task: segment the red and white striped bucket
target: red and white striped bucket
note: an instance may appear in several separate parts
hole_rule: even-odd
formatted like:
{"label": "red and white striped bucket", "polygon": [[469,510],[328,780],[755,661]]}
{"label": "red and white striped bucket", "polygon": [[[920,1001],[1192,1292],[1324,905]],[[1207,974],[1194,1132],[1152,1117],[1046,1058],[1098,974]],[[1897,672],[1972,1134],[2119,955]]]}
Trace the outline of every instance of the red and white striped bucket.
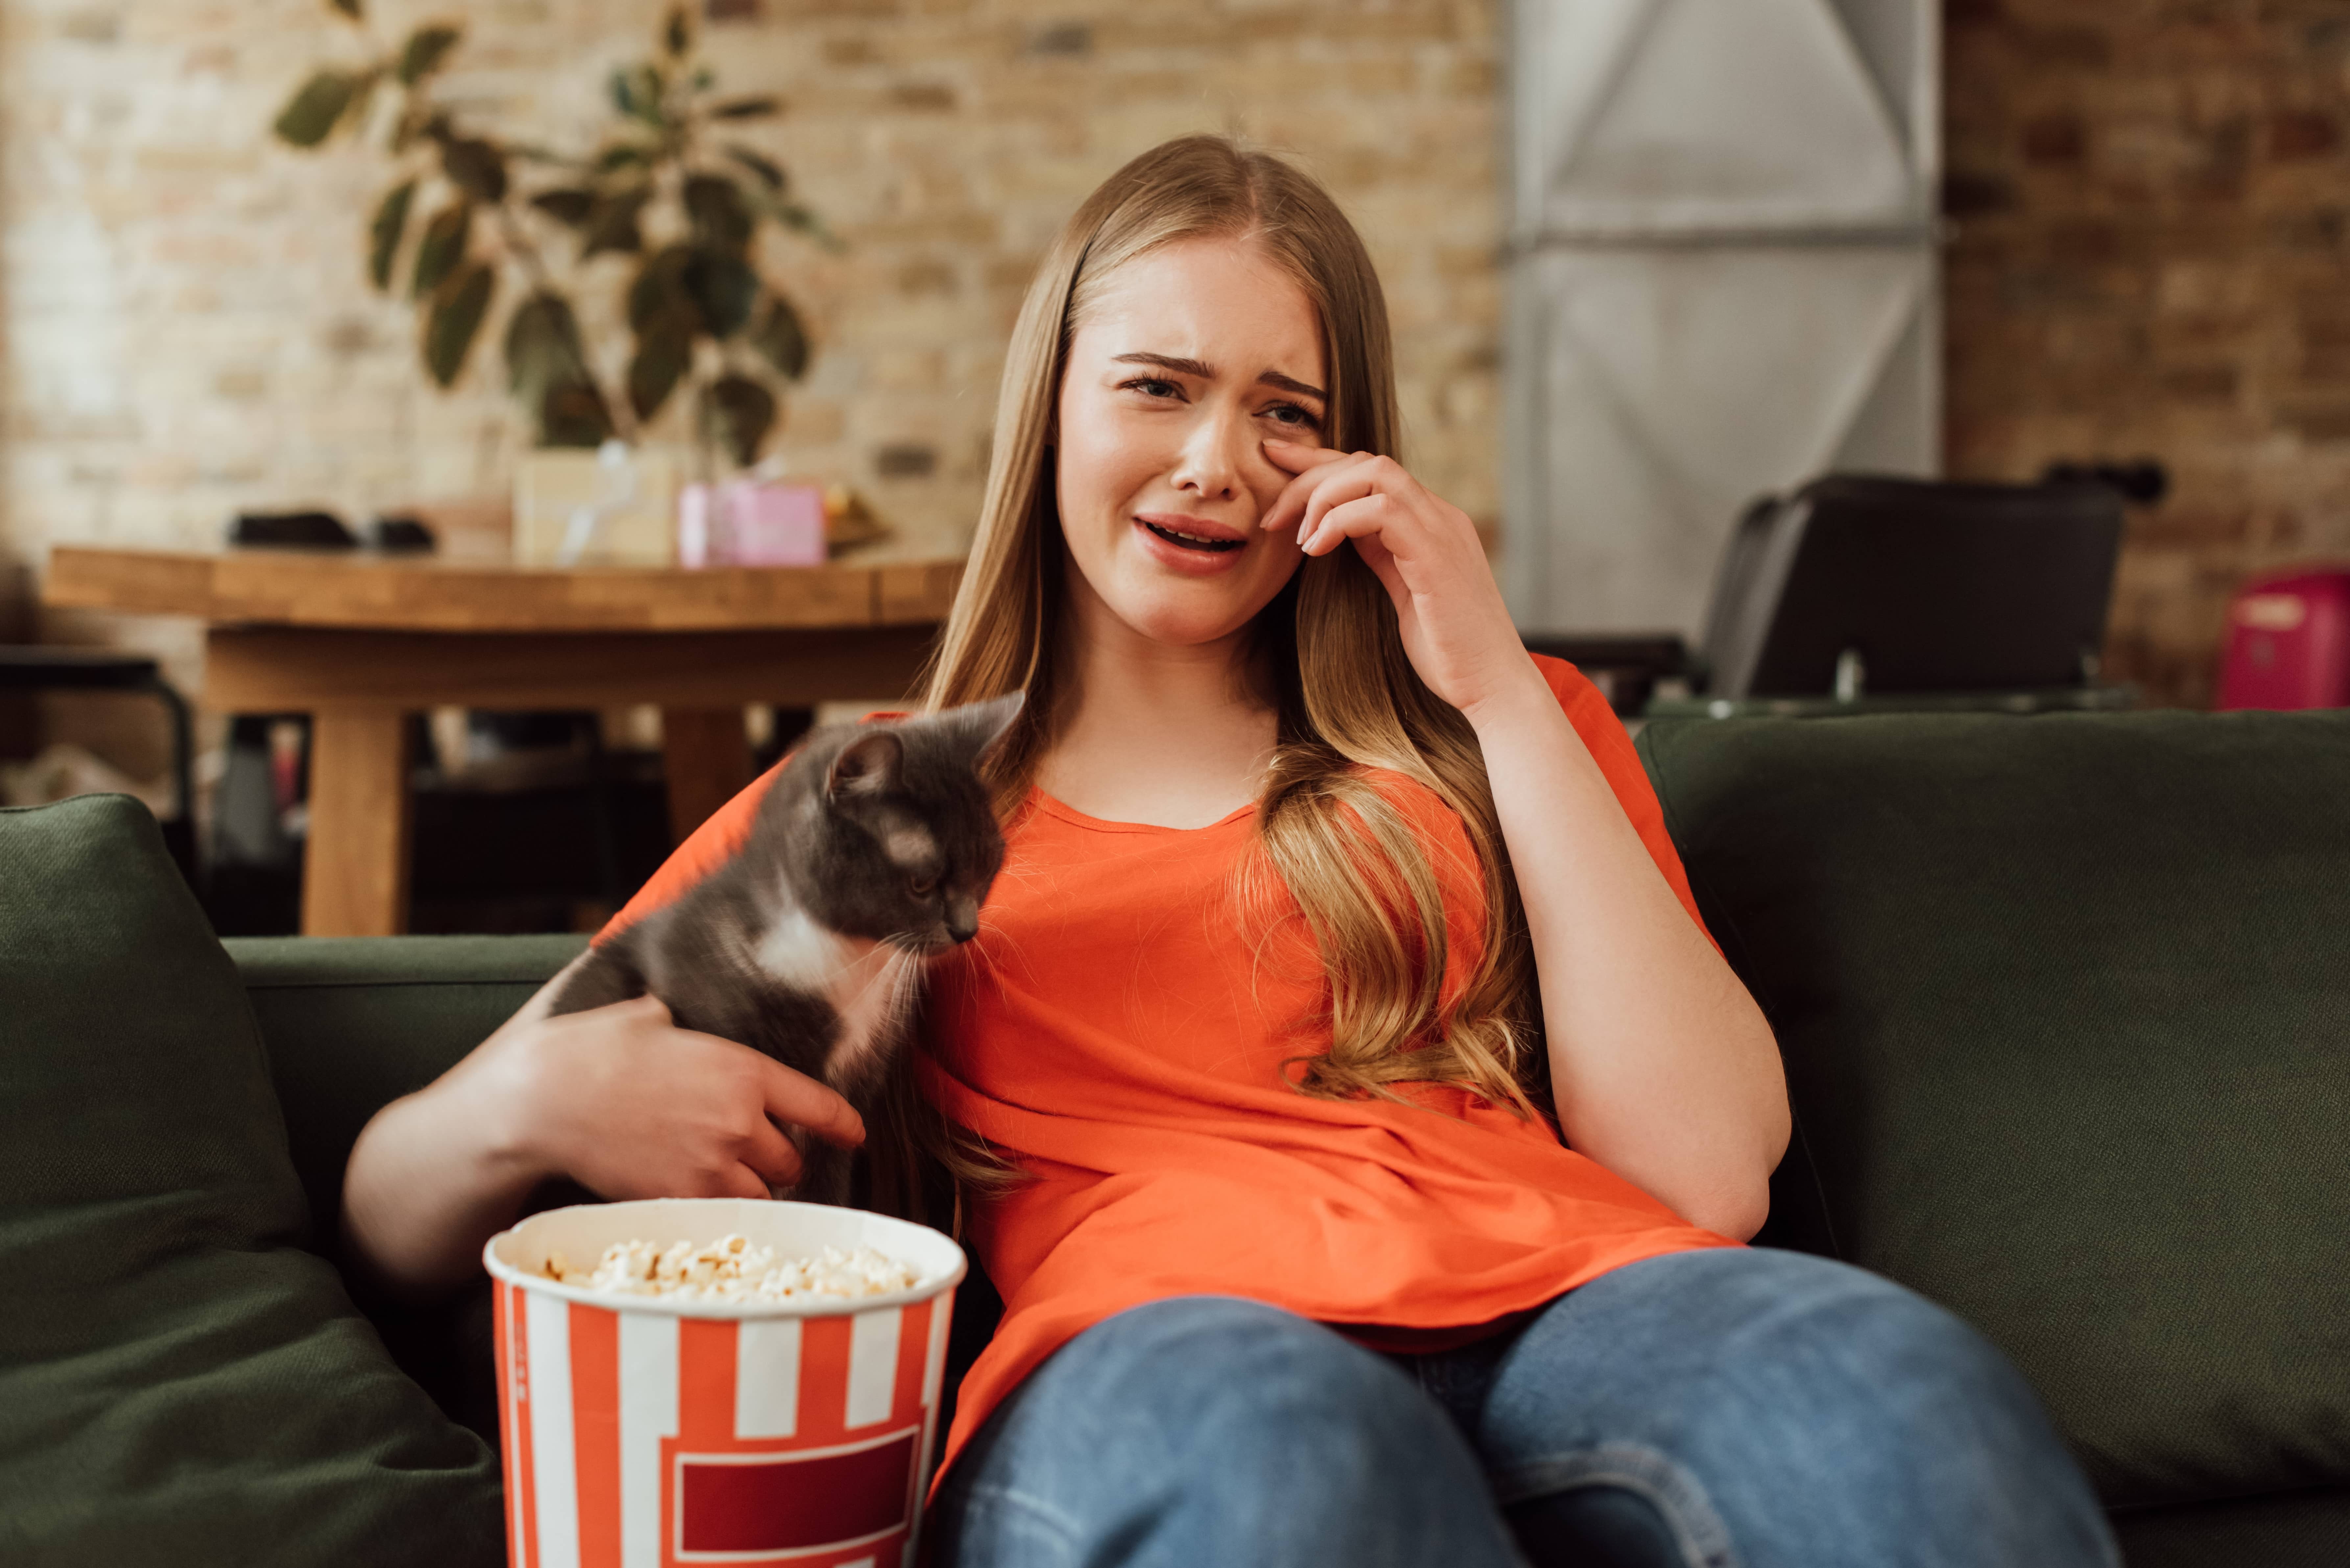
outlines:
{"label": "red and white striped bucket", "polygon": [[[790,1568],[910,1568],[934,1443],[953,1289],[966,1271],[961,1248],[935,1230],[849,1209],[743,1199],[669,1199],[577,1207],[541,1213],[491,1240],[484,1257],[494,1277],[510,1553],[513,1568],[682,1568],[689,1564],[786,1564]],[[868,1246],[919,1270],[920,1284],[889,1295],[741,1305],[618,1296],[558,1283],[542,1273],[551,1252],[588,1265],[619,1241],[707,1243],[733,1232],[774,1250],[778,1260]]]}

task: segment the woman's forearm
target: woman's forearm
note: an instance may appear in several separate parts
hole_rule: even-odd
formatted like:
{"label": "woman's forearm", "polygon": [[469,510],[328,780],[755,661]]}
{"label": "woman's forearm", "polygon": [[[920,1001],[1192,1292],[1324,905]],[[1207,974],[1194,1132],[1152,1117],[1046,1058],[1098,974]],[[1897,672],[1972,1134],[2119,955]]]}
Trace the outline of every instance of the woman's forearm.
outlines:
{"label": "woman's forearm", "polygon": [[1468,713],[1481,741],[1501,826],[1523,899],[1540,981],[1555,1105],[1568,1144],[1658,1198],[1695,1224],[1742,1240],[1758,1229],[1768,1208],[1767,1178],[1785,1148],[1790,1123],[1781,1062],[1769,1027],[1745,989],[1683,909],[1621,809],[1607,781],[1545,685],[1530,669],[1528,680]]}
{"label": "woman's forearm", "polygon": [[345,1247],[376,1281],[400,1295],[425,1295],[458,1284],[478,1272],[481,1249],[489,1238],[516,1220],[544,1172],[524,1157],[508,1122],[519,1090],[500,1081],[517,1064],[504,1059],[495,1034],[442,1080],[382,1107],[361,1132],[347,1167],[341,1218]]}

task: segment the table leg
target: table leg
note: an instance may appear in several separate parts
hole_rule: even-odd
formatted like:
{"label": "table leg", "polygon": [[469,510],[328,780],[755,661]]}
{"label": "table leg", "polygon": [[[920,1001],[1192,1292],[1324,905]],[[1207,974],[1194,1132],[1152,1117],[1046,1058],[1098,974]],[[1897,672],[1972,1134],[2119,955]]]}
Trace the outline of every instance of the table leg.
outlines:
{"label": "table leg", "polygon": [[751,782],[753,761],[741,708],[664,708],[662,711],[662,745],[672,842],[681,842]]}
{"label": "table leg", "polygon": [[400,934],[406,927],[411,818],[408,715],[401,711],[323,711],[313,714],[308,825],[302,892],[302,929],[305,936],[367,936]]}

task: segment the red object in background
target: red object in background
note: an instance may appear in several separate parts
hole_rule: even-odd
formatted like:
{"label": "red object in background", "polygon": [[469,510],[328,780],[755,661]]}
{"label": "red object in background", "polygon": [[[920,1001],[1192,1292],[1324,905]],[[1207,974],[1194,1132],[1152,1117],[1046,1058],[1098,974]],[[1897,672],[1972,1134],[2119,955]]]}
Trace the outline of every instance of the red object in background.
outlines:
{"label": "red object in background", "polygon": [[2303,568],[2262,575],[2245,583],[2230,606],[2228,637],[2216,707],[2221,710],[2297,710],[2350,707],[2350,567]]}

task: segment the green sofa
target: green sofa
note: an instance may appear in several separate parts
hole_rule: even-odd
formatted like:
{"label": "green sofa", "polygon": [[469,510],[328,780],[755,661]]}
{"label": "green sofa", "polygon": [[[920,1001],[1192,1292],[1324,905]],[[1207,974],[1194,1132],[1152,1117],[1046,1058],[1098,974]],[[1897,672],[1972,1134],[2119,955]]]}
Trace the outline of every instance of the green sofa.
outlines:
{"label": "green sofa", "polygon": [[[1787,1062],[1798,1127],[1762,1242],[1828,1252],[1888,1275],[1952,1307],[1999,1343],[2033,1381],[2110,1507],[2131,1568],[2340,1567],[2350,1549],[2350,714],[1879,718],[1652,724],[1639,741],[1711,926],[1773,1020]],[[356,1299],[330,1261],[341,1168],[372,1110],[453,1063],[577,949],[576,938],[213,941],[140,807],[107,796],[0,815],[0,1563],[487,1564],[504,1552],[492,1448],[456,1421],[481,1374],[440,1316]]]}

